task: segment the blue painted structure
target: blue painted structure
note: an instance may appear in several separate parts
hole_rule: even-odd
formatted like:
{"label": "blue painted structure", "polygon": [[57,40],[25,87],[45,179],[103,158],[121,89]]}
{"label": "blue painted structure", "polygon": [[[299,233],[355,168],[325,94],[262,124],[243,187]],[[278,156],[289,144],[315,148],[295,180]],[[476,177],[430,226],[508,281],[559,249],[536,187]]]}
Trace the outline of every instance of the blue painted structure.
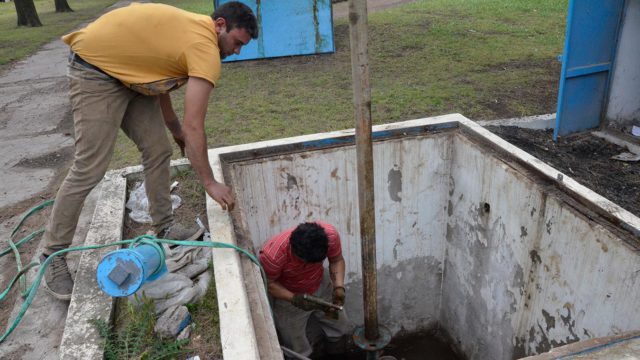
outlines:
{"label": "blue painted structure", "polygon": [[124,297],[135,293],[143,284],[157,279],[167,272],[167,268],[164,262],[164,256],[162,247],[144,244],[132,248],[113,251],[104,256],[97,268],[96,275],[98,284],[102,291],[111,296],[116,297]]}
{"label": "blue painted structure", "polygon": [[610,81],[618,43],[618,38],[625,0],[570,0],[567,21],[564,51],[562,58],[562,68],[560,82],[554,138],[579,131],[597,127],[604,116]]}
{"label": "blue painted structure", "polygon": [[[333,33],[332,6],[331,0],[287,0],[273,1],[251,0],[240,0],[251,8],[258,19],[259,33],[259,38],[251,41],[241,50],[241,54],[227,57],[224,62],[288,56],[327,53],[335,52]],[[232,0],[215,0],[216,7]]]}

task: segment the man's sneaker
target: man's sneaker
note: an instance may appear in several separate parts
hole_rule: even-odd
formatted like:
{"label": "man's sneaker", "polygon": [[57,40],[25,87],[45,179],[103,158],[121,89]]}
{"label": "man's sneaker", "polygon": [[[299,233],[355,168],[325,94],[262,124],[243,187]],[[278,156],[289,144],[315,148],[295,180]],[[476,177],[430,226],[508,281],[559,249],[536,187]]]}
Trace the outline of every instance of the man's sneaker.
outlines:
{"label": "man's sneaker", "polygon": [[[51,294],[54,297],[60,300],[70,300],[74,283],[68,268],[65,258],[62,256],[55,256],[51,262],[45,272],[44,281],[45,290]],[[40,257],[40,263],[42,264],[48,258],[43,253]]]}
{"label": "man's sneaker", "polygon": [[186,227],[184,225],[177,223],[173,223],[166,227],[157,234],[157,237],[162,239],[177,240],[195,240],[201,237],[204,232],[204,229],[198,226]]}

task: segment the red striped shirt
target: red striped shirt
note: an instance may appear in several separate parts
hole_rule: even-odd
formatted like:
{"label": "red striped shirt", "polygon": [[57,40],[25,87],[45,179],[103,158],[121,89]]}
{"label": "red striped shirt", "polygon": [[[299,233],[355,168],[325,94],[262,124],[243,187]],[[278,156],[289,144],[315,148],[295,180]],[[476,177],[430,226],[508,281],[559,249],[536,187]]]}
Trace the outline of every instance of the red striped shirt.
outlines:
{"label": "red striped shirt", "polygon": [[[323,262],[307,263],[295,256],[292,252],[290,246],[290,236],[296,227],[294,227],[276,235],[267,241],[260,252],[259,260],[269,280],[278,282],[290,291],[294,293],[307,293],[311,294],[315,293],[318,289],[322,280],[323,272]],[[334,226],[324,222],[316,221],[325,231],[328,237],[328,249],[327,256],[330,262],[334,259],[342,254],[340,237]]]}

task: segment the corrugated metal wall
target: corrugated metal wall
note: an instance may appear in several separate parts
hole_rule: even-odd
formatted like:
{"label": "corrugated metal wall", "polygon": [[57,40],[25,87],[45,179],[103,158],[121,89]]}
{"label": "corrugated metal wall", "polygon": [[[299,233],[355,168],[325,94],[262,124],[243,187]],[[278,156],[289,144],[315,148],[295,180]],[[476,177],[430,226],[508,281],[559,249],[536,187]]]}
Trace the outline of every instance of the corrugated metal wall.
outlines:
{"label": "corrugated metal wall", "polygon": [[[241,0],[253,10],[258,20],[259,32],[259,38],[250,42],[247,46],[243,47],[240,55],[231,55],[224,62],[288,56],[327,53],[335,52],[333,33],[332,6],[331,0],[303,0],[277,1]],[[232,0],[216,0],[216,6],[226,3]]]}

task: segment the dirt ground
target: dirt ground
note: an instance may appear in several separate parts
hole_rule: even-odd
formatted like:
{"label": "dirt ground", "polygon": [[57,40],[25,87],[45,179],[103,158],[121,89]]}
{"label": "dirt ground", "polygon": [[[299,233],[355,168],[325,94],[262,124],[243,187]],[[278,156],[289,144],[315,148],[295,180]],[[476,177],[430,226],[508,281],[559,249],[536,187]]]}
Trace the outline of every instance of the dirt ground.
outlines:
{"label": "dirt ground", "polygon": [[[196,178],[194,173],[190,171],[179,172],[171,181],[177,181],[178,185],[171,193],[177,195],[183,200],[181,204],[174,212],[175,221],[187,226],[196,226],[195,219],[199,217],[205,226],[207,225],[206,207],[204,189]],[[151,228],[151,224],[143,224],[137,223],[130,219],[128,209],[124,220],[123,239],[131,239],[144,234]],[[136,184],[136,182],[129,182],[127,191],[130,192]]]}
{"label": "dirt ground", "polygon": [[[214,299],[205,299],[197,306],[192,314],[192,320],[195,326],[190,337],[189,349],[193,350],[191,354],[198,355],[203,359],[221,359],[221,349],[219,335],[219,326],[217,314],[210,314],[208,309],[215,306],[215,285],[212,280],[206,296]],[[177,195],[183,200],[181,204],[174,212],[174,217],[176,221],[186,226],[196,225],[194,219],[199,218],[207,228],[206,203],[204,189],[191,171],[182,171],[171,179],[178,182],[178,186],[171,193]],[[127,212],[124,222],[123,239],[131,239],[144,234],[150,229],[150,224],[139,224],[130,219]],[[129,184],[128,192],[132,191],[134,184]]]}
{"label": "dirt ground", "polygon": [[[535,61],[526,59],[524,60],[507,62],[486,68],[478,71],[484,73],[492,73],[507,77],[509,73],[516,71],[529,70],[542,70],[543,75],[533,82],[529,84],[520,84],[516,86],[508,86],[501,88],[491,89],[492,99],[478,105],[489,110],[494,116],[488,119],[482,117],[475,117],[469,114],[465,114],[475,120],[484,120],[514,118],[522,116],[520,106],[525,102],[532,107],[545,110],[540,113],[554,113],[557,103],[557,94],[559,83],[559,76],[561,68],[561,63],[554,59],[550,59],[543,61]],[[470,81],[464,76],[457,81],[463,82]],[[478,88],[477,91],[486,91],[486,89]]]}
{"label": "dirt ground", "polygon": [[[51,207],[47,207],[34,214],[25,221],[13,238],[13,242],[16,243],[33,232],[43,228],[51,212]],[[0,324],[6,324],[11,314],[16,299],[20,292],[19,286],[14,285],[14,288],[9,292],[7,296],[0,304]],[[22,263],[23,267],[29,263],[43,235],[39,235],[26,243],[19,248]],[[13,253],[5,255],[6,259],[2,268],[3,273],[10,279],[17,273],[17,267]],[[2,282],[0,285],[3,291],[9,282]],[[11,223],[12,226],[11,231],[17,225],[17,221]],[[3,242],[1,248],[3,249],[9,245]]]}
{"label": "dirt ground", "polygon": [[503,127],[489,126],[488,129],[499,136],[543,161],[616,204],[640,217],[640,162],[626,162],[610,158],[628,150],[587,133],[583,133],[560,138],[558,142],[554,142],[552,138],[553,130],[535,130],[512,127]]}

